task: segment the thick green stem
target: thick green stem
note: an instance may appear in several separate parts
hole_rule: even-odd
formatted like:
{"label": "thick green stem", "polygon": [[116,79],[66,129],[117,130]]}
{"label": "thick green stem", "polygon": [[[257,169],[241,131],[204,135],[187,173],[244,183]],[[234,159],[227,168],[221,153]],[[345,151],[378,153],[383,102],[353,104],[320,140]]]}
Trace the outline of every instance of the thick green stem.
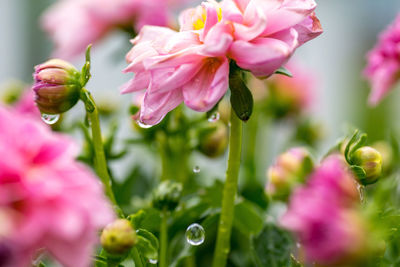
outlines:
{"label": "thick green stem", "polygon": [[[123,214],[116,202],[112,189],[111,185],[111,181],[108,170],[107,165],[103,144],[99,117],[97,108],[93,99],[90,93],[84,89],[85,91],[85,97],[82,99],[85,103],[92,131],[92,138],[95,156],[94,163],[94,167],[97,174],[100,178],[104,186],[105,193],[108,197],[114,206],[114,208],[119,215],[123,217]],[[87,107],[90,106],[90,109]]]}
{"label": "thick green stem", "polygon": [[132,250],[132,255],[135,265],[135,267],[142,267],[144,266],[142,260],[142,259],[136,247],[135,246]]}
{"label": "thick green stem", "polygon": [[241,154],[242,134],[242,121],[238,118],[233,110],[231,109],[229,147],[229,151],[228,164],[226,174],[226,179],[223,193],[222,206],[217,236],[217,240],[213,262],[213,267],[225,267],[230,248],[230,241],[232,226],[234,215],[234,203],[238,185],[238,180],[240,165]]}
{"label": "thick green stem", "polygon": [[160,257],[160,262],[159,267],[167,267],[168,265],[167,260],[168,240],[168,235],[167,216],[167,212],[165,209],[162,213],[162,217],[160,231],[160,254],[159,259]]}

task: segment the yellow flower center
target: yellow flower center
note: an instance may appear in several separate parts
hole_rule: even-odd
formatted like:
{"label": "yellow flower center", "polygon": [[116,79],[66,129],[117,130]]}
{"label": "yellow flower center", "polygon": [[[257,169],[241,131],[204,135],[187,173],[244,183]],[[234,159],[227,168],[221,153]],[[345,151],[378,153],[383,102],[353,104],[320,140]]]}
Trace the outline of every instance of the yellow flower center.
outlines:
{"label": "yellow flower center", "polygon": [[[205,8],[203,7],[198,7],[198,9],[196,11],[197,15],[197,19],[194,20],[193,25],[193,29],[196,30],[200,30],[204,28],[207,17],[207,12]],[[215,8],[217,12],[218,20],[219,21],[221,21],[222,17],[222,10],[220,6],[216,3],[215,4]]]}

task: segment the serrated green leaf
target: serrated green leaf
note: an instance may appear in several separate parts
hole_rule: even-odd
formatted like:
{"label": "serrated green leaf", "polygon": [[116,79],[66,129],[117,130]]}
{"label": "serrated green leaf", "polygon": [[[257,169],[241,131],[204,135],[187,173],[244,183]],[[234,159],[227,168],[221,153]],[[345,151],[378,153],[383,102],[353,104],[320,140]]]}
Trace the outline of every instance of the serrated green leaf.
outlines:
{"label": "serrated green leaf", "polygon": [[292,73],[287,69],[285,67],[281,66],[278,70],[275,71],[275,74],[278,74],[290,77],[293,77]]}
{"label": "serrated green leaf", "polygon": [[144,229],[138,229],[136,233],[138,238],[138,242],[136,246],[142,256],[146,257],[148,259],[158,260],[158,255],[159,243],[157,238],[150,232]]}

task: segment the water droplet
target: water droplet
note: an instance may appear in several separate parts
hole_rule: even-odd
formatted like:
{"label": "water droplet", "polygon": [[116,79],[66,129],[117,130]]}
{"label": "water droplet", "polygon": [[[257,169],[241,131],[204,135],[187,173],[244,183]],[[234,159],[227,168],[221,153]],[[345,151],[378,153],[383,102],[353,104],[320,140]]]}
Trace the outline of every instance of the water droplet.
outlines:
{"label": "water droplet", "polygon": [[154,125],[149,125],[142,122],[138,120],[137,123],[141,128],[147,129],[152,127]]}
{"label": "water droplet", "polygon": [[193,172],[196,173],[200,173],[201,170],[199,166],[195,166],[193,169]]}
{"label": "water droplet", "polygon": [[157,264],[158,260],[156,259],[149,259],[149,263],[153,264]]}
{"label": "water droplet", "polygon": [[202,226],[196,223],[193,223],[187,228],[186,233],[186,239],[189,244],[195,246],[201,245],[204,242],[205,238],[205,231]]}
{"label": "water droplet", "polygon": [[51,125],[55,124],[59,120],[60,116],[59,114],[48,114],[42,113],[41,116],[42,119],[46,124]]}
{"label": "water droplet", "polygon": [[217,112],[213,113],[208,119],[209,122],[215,122],[219,120],[220,118],[220,114]]}
{"label": "water droplet", "polygon": [[360,198],[361,203],[364,203],[365,201],[364,192],[365,194],[365,186],[361,185],[362,184],[357,183],[357,188],[359,192]]}

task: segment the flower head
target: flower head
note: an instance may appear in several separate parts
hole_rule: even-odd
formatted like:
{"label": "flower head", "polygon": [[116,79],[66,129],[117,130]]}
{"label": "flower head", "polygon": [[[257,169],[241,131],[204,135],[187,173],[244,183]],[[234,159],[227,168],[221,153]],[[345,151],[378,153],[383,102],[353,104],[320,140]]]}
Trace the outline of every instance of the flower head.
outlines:
{"label": "flower head", "polygon": [[400,79],[400,15],[398,15],[394,22],[390,25],[387,28],[380,36],[376,46],[367,54],[367,65],[364,71],[364,75],[368,80],[372,87],[372,91],[369,97],[369,102],[372,106],[378,104],[381,100],[394,86]]}
{"label": "flower head", "polygon": [[358,193],[354,179],[339,156],[333,155],[323,161],[320,167],[315,171],[307,185],[297,190],[291,198],[288,211],[282,218],[281,223],[284,227],[296,233],[305,251],[307,262],[315,262],[323,266],[329,266],[344,262],[347,262],[360,255],[365,245],[365,226],[357,207],[359,202]]}
{"label": "flower head", "polygon": [[35,93],[35,101],[40,111],[44,113],[53,114],[63,113],[73,107],[79,99],[82,86],[80,82],[80,74],[76,68],[67,62],[59,59],[52,59],[44,63],[35,67],[34,78],[35,82],[32,88]]}
{"label": "flower head", "polygon": [[39,122],[16,111],[0,107],[0,153],[7,156],[0,159],[0,236],[0,247],[6,245],[6,249],[10,250],[9,266],[28,266],[38,249],[44,249],[54,256],[64,266],[84,267],[89,265],[92,250],[97,241],[97,231],[111,221],[114,217],[111,206],[104,196],[101,184],[89,169],[75,161],[77,154],[77,146],[69,139],[62,135],[56,134]]}
{"label": "flower head", "polygon": [[[227,91],[229,82],[229,59],[235,60],[241,68],[249,70],[258,77],[265,77],[270,75],[284,63],[285,63],[299,45],[318,35],[321,31],[317,20],[314,16],[313,11],[316,6],[314,0],[302,1],[260,1],[256,0],[246,1],[238,1],[228,0],[218,3],[214,0],[210,0],[195,8],[189,9],[182,12],[180,18],[180,33],[163,27],[145,26],[132,42],[134,46],[127,56],[128,66],[124,71],[136,73],[134,77],[122,89],[123,93],[147,90],[141,106],[140,118],[141,122],[147,124],[157,124],[171,110],[183,102],[190,108],[197,111],[208,111],[218,102]],[[285,20],[281,19],[280,15],[285,15]],[[268,19],[268,28],[266,21],[266,15]]]}

